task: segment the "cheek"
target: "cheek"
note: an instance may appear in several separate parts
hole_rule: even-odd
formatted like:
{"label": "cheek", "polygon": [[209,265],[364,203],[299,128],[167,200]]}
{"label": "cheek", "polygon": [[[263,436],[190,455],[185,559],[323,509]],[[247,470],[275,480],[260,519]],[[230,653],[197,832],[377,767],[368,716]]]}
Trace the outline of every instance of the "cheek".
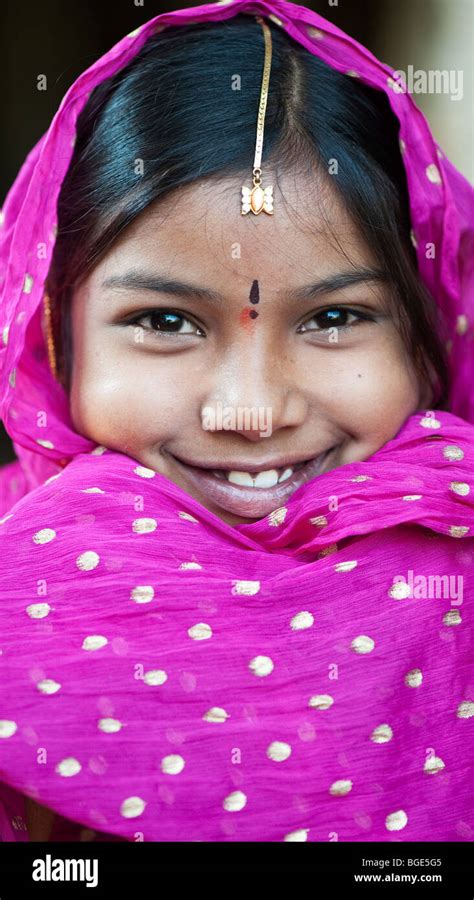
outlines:
{"label": "cheek", "polygon": [[385,438],[394,434],[409,415],[418,408],[420,387],[414,370],[406,356],[399,340],[394,338],[388,340],[378,340],[369,346],[365,344],[364,349],[342,354],[338,361],[336,352],[331,364],[329,386],[332,410],[341,423],[346,423],[352,433],[361,434],[375,433]]}
{"label": "cheek", "polygon": [[87,352],[77,354],[74,359],[70,397],[70,410],[74,427],[82,434],[99,443],[117,449],[138,448],[170,437],[188,425],[194,408],[190,396],[191,386],[183,382],[183,370],[179,371],[177,366],[152,355],[148,356],[110,348],[103,342],[100,349],[90,341]]}

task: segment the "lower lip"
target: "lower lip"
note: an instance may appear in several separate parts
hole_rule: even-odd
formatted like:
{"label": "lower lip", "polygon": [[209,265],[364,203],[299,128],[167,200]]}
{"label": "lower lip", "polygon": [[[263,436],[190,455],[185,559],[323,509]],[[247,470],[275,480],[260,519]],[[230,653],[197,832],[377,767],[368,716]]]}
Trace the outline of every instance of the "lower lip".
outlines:
{"label": "lower lip", "polygon": [[284,482],[271,488],[250,488],[233,484],[223,479],[219,479],[208,470],[190,466],[180,461],[176,457],[172,457],[186,477],[187,481],[197,489],[210,500],[228,512],[249,518],[259,518],[263,517],[285,503],[292,494],[305,483],[320,474],[326,458],[334,447],[306,463]]}

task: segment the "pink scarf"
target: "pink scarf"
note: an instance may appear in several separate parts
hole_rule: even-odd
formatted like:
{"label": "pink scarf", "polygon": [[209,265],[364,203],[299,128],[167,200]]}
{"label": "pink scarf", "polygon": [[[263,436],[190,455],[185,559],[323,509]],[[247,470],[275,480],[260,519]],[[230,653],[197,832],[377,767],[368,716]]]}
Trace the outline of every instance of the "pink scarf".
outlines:
{"label": "pink scarf", "polygon": [[[30,796],[59,814],[54,839],[67,837],[67,819],[79,824],[89,836],[151,841],[464,841],[474,837],[469,739],[474,711],[474,684],[468,598],[473,563],[474,361],[471,324],[474,320],[472,189],[437,148],[426,122],[409,95],[395,91],[390,70],[347,35],[310,10],[284,1],[233,0],[159,15],[120,42],[78,78],[68,92],[50,128],[29,154],[5,202],[0,241],[3,281],[0,308],[1,413],[19,459],[1,472],[0,581],[2,718],[0,724],[0,832],[2,840],[26,840],[21,794]],[[399,122],[420,271],[448,322],[452,347],[450,411],[414,415],[374,456],[321,475],[294,492],[286,506],[251,524],[229,526],[165,477],[141,466],[131,457],[95,446],[72,429],[66,393],[49,372],[40,319],[41,298],[55,240],[56,201],[71,156],[75,122],[92,88],[131,60],[157,27],[226,19],[243,12],[266,16],[328,64],[386,92]],[[425,258],[427,241],[441,248],[435,259]],[[40,241],[49,247],[45,259],[35,252]],[[39,426],[38,409],[47,412],[47,427]]]}

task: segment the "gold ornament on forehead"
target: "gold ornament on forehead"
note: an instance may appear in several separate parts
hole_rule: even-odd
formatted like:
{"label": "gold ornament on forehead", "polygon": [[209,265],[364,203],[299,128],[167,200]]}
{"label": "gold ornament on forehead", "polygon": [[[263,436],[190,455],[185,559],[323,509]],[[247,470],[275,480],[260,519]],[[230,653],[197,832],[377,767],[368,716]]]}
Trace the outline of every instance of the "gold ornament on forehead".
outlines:
{"label": "gold ornament on forehead", "polygon": [[272,48],[271,32],[268,26],[261,17],[256,17],[256,21],[262,26],[265,44],[265,56],[257,125],[257,132],[256,147],[253,168],[253,187],[242,186],[241,214],[245,215],[251,212],[258,216],[262,211],[273,216],[273,186],[263,187],[261,181],[261,164],[263,141],[265,112],[267,103],[270,71],[271,66]]}

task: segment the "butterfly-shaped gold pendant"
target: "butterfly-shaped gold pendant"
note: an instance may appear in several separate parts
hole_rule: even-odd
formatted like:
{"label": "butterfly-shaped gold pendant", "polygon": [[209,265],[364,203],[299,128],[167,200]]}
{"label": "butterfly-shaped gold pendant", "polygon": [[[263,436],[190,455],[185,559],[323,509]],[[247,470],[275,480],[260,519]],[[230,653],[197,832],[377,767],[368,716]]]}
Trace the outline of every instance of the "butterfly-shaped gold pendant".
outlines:
{"label": "butterfly-shaped gold pendant", "polygon": [[255,185],[252,189],[242,185],[242,205],[241,214],[246,216],[250,211],[257,215],[263,211],[269,215],[273,215],[273,186],[263,188],[259,185]]}

